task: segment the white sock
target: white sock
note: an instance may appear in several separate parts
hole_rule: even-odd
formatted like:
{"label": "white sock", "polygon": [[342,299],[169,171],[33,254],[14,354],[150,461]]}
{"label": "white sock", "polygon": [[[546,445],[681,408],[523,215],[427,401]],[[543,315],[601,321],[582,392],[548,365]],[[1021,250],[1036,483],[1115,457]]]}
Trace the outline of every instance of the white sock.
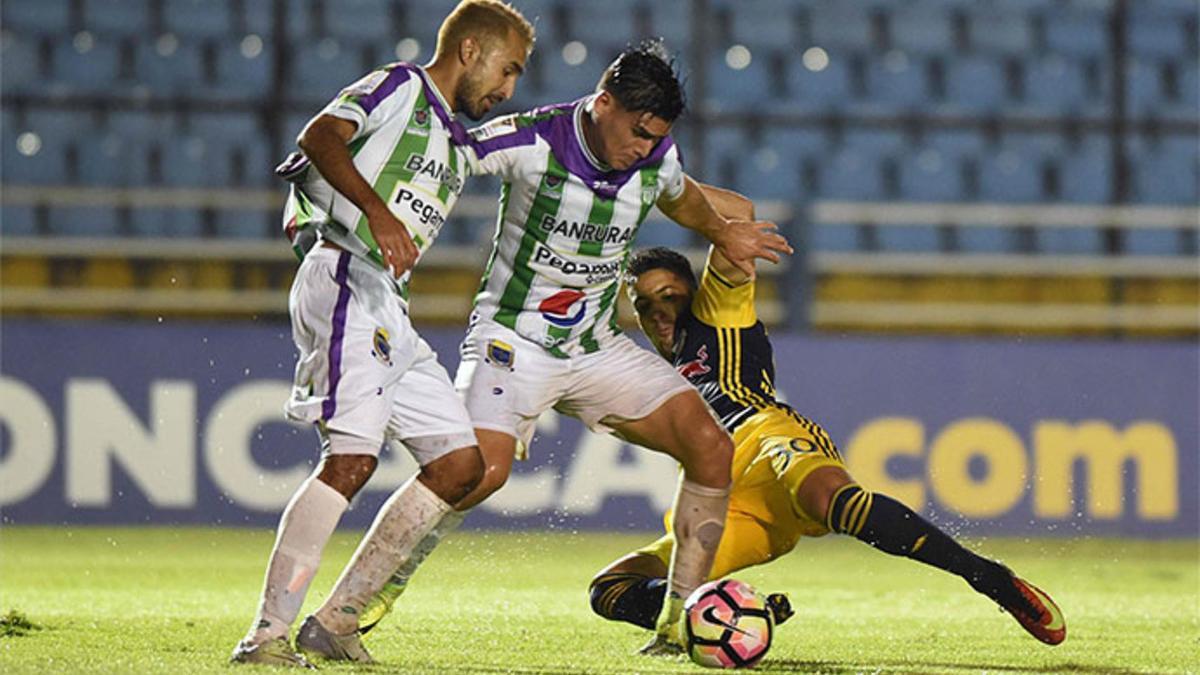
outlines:
{"label": "white sock", "polygon": [[357,630],[359,616],[366,603],[380,591],[393,573],[408,560],[417,546],[452,508],[414,476],[394,493],[383,506],[350,562],[343,571],[330,595],[316,613],[317,618],[326,629],[338,635],[347,635]]}
{"label": "white sock", "polygon": [[412,576],[426,558],[439,544],[443,539],[457,529],[464,519],[467,511],[452,510],[445,514],[429,533],[422,539],[405,562],[392,575],[387,583],[399,588],[398,595],[403,592]]}
{"label": "white sock", "polygon": [[729,488],[720,489],[708,487],[681,479],[674,506],[673,529],[675,544],[668,572],[668,593],[658,620],[658,631],[663,634],[678,621],[683,602],[693,590],[707,580],[722,536],[729,499]]}
{"label": "white sock", "polygon": [[314,476],[310,476],[299,488],[283,511],[275,544],[268,564],[261,601],[255,621],[246,638],[256,644],[280,637],[286,637],[301,608],[309,585],[318,568],[322,552],[349,502],[343,495]]}

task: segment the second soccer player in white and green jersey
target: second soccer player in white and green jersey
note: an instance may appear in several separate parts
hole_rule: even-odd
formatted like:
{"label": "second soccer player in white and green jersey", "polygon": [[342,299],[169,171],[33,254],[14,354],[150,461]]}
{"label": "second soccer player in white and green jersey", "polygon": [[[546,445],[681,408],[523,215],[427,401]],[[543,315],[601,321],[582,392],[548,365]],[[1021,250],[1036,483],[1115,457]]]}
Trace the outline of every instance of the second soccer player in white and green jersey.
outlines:
{"label": "second soccer player in white and green jersey", "polygon": [[654,652],[675,643],[682,600],[706,578],[722,532],[728,498],[732,444],[694,390],[670,365],[623,335],[615,322],[616,298],[625,264],[638,228],[655,205],[679,224],[698,231],[748,270],[756,256],[774,261],[791,249],[770,223],[725,220],[712,208],[699,186],[684,174],[678,149],[670,135],[671,126],[684,109],[682,87],[661,43],[651,42],[627,49],[607,68],[594,95],[494,121],[472,132],[472,172],[498,175],[503,183],[496,236],[464,344],[455,386],[463,396],[488,468],[481,483],[418,549],[418,555],[393,578],[393,586],[362,614],[362,627],[373,625],[403,588],[420,557],[473,506],[504,485],[515,457],[527,451],[538,416],[551,408],[577,417],[596,432],[613,432],[630,441],[676,458],[684,469],[675,504],[677,546],[670,567],[670,591],[658,623]]}

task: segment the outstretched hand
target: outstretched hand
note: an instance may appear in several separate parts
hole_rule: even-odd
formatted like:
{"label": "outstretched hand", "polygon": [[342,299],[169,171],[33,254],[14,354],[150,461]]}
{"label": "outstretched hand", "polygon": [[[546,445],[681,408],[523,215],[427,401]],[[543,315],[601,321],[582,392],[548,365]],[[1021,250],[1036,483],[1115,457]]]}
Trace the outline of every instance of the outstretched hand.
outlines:
{"label": "outstretched hand", "polygon": [[732,264],[751,278],[755,276],[755,259],[762,259],[774,263],[780,262],[780,254],[792,254],[793,249],[779,232],[776,224],[768,221],[728,220],[718,240],[713,242],[717,248]]}
{"label": "outstretched hand", "polygon": [[396,279],[400,278],[415,265],[419,252],[410,235],[406,226],[388,209],[382,208],[367,214],[368,225],[381,253],[384,263]]}

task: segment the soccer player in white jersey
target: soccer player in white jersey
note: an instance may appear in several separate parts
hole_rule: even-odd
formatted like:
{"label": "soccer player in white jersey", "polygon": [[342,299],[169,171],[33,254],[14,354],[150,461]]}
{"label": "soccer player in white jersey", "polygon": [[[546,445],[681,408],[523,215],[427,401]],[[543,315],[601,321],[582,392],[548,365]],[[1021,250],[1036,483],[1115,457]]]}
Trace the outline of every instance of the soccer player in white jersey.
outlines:
{"label": "soccer player in white jersey", "polygon": [[295,647],[313,656],[371,662],[357,634],[358,613],[438,521],[482,479],[484,465],[467,412],[432,350],[415,332],[407,317],[405,285],[409,270],[432,243],[462,189],[468,166],[466,129],[453,118],[459,111],[478,121],[496,104],[510,97],[533,44],[533,28],[515,9],[497,0],[463,0],[440,27],[434,60],[424,67],[396,62],[373,72],[346,89],[307,125],[297,141],[304,154],[291,157],[278,171],[293,182],[284,225],[303,258],[291,291],[289,307],[299,357],[292,396],[285,407],[290,418],[315,423],[322,442],[322,462],[300,487],[283,512],[255,622],[231,655],[233,661],[309,667],[308,661],[289,646],[288,637],[327,542],[349,502],[373,473],[384,440],[401,440],[422,468],[388,499],[323,605],[301,625]]}
{"label": "soccer player in white jersey", "polygon": [[725,220],[714,210],[695,182],[684,174],[678,148],[668,134],[684,106],[680,79],[660,42],[649,42],[625,50],[606,70],[593,96],[496,120],[473,131],[473,171],[498,175],[503,181],[498,229],[466,337],[455,383],[471,415],[488,470],[481,484],[457,505],[360,619],[367,630],[387,612],[424,554],[475,505],[505,484],[515,458],[525,454],[539,415],[551,408],[578,417],[594,431],[612,432],[636,444],[671,455],[681,463],[684,472],[675,500],[677,546],[670,564],[669,591],[650,652],[676,640],[682,600],[706,578],[723,529],[730,485],[731,442],[694,389],[667,363],[621,334],[616,322],[616,298],[624,266],[637,230],[655,204],[675,222],[701,233],[738,264],[752,271],[754,257],[778,261],[778,253],[792,250],[770,223]]}

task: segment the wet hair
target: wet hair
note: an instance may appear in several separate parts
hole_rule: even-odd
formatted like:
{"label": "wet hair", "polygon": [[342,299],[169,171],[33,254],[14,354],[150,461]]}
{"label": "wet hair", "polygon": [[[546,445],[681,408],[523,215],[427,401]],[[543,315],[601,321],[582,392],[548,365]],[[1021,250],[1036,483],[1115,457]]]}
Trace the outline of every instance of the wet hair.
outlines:
{"label": "wet hair", "polygon": [[665,269],[674,273],[683,279],[692,291],[697,290],[698,284],[696,276],[687,258],[678,252],[662,246],[637,251],[631,258],[627,267],[626,280],[631,287],[639,276],[654,269]]}
{"label": "wet hair", "polygon": [[438,32],[436,51],[438,57],[457,48],[464,39],[472,37],[479,41],[481,48],[486,51],[508,39],[510,32],[515,33],[523,42],[527,51],[532,48],[535,38],[534,28],[521,12],[509,4],[500,0],[462,0],[444,20]]}
{"label": "wet hair", "polygon": [[649,112],[668,122],[674,122],[684,111],[686,105],[682,82],[676,66],[676,60],[669,55],[661,39],[649,39],[626,48],[605,70],[597,87],[597,91],[607,91],[629,112]]}

